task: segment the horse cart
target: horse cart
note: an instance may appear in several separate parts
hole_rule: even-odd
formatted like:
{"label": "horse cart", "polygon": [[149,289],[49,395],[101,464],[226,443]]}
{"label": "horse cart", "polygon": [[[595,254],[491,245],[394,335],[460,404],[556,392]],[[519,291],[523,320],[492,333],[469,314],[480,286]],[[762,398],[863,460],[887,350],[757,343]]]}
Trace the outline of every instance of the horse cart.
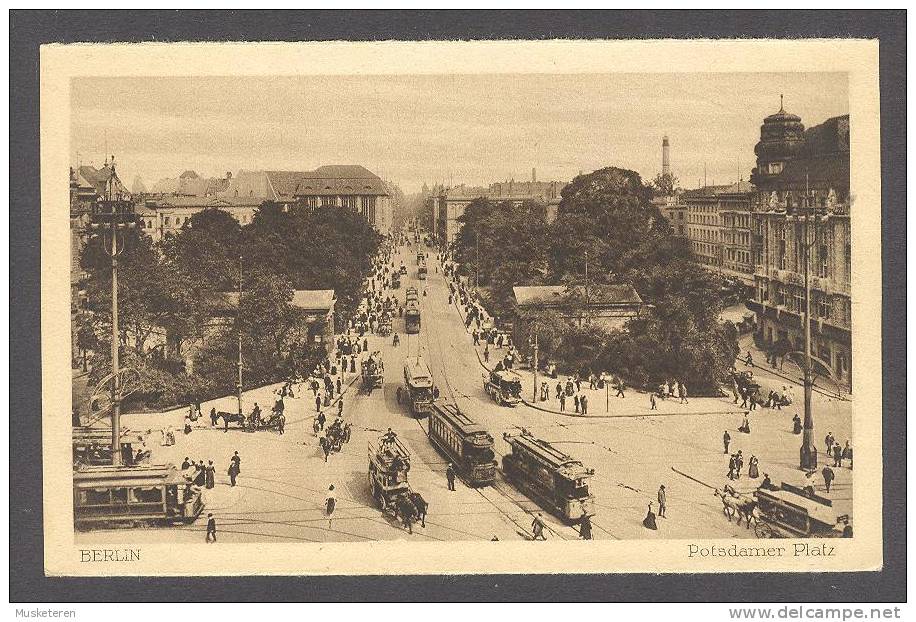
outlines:
{"label": "horse cart", "polygon": [[233,424],[238,428],[248,432],[252,432],[275,429],[279,430],[283,428],[285,424],[285,417],[282,410],[276,409],[267,417],[263,417],[258,413],[253,413],[247,417],[243,414],[236,412],[219,411],[217,414],[217,419],[224,418],[224,425],[228,428],[229,424]]}
{"label": "horse cart", "polygon": [[831,500],[811,494],[800,488],[783,483],[779,489],[759,489],[754,493],[757,500],[755,534],[760,538],[818,538],[851,537],[852,531],[848,515],[838,516],[833,509]]}
{"label": "horse cart", "polygon": [[405,529],[412,533],[412,524],[419,520],[425,525],[426,510],[428,505],[420,494],[411,490],[408,480],[408,473],[410,469],[410,452],[396,434],[390,430],[375,441],[370,441],[368,445],[368,483],[371,495],[382,512],[394,519],[402,522]]}
{"label": "horse cart", "polygon": [[370,393],[373,389],[382,387],[384,382],[384,366],[380,354],[377,352],[369,356],[368,359],[361,363],[361,369],[362,387],[365,392]]}

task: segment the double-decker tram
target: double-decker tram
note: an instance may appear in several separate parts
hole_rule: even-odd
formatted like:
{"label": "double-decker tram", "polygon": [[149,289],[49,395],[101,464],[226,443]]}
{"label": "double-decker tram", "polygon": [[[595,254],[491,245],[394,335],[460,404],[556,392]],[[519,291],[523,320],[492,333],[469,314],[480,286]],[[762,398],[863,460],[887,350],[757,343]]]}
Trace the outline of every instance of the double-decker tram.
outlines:
{"label": "double-decker tram", "polygon": [[512,435],[504,433],[504,438],[510,446],[512,452],[503,456],[503,472],[514,485],[538,503],[568,522],[575,522],[586,516],[594,516],[594,496],[589,492],[587,480],[594,475],[594,469],[587,468],[579,461],[558,450],[545,441],[535,437],[523,429],[521,433]]}
{"label": "double-decker tram", "polygon": [[441,405],[433,403],[429,417],[429,436],[431,443],[439,449],[454,465],[457,472],[461,474],[468,483],[475,486],[483,486],[491,484],[495,479],[497,463],[493,449],[494,439],[483,427],[476,423],[452,404]]}
{"label": "double-decker tram", "polygon": [[423,280],[427,279],[428,268],[427,270],[427,265],[425,260],[418,261],[418,279]]}
{"label": "double-decker tram", "polygon": [[192,523],[204,509],[200,489],[192,485],[173,464],[141,466],[88,466],[73,473],[74,521],[77,528],[102,527],[119,524],[159,524]]}
{"label": "double-decker tram", "polygon": [[[73,427],[72,436],[73,463],[76,468],[82,468],[87,465],[110,465],[112,461],[112,433],[111,428],[99,427],[79,426]],[[140,434],[123,428],[120,431],[120,447],[122,462],[127,465],[132,465],[148,459],[148,452],[134,451],[134,446],[139,446],[143,443]]]}

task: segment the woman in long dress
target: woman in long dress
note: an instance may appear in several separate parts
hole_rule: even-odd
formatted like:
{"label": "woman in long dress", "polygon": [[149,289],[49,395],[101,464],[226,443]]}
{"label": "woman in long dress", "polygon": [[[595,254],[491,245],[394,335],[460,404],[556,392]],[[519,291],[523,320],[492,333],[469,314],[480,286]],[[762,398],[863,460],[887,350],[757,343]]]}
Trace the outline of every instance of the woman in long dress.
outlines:
{"label": "woman in long dress", "polygon": [[756,456],[752,455],[749,461],[748,477],[754,479],[759,478],[758,460]]}

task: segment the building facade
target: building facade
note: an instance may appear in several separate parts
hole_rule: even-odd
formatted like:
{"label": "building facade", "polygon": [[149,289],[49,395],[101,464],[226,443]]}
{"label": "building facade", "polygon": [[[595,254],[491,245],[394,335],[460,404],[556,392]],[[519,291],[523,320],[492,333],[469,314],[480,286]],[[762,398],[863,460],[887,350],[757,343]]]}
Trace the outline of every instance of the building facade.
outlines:
{"label": "building facade", "polygon": [[207,209],[219,209],[231,215],[243,226],[252,222],[258,209],[263,204],[263,200],[246,198],[238,199],[179,196],[168,196],[160,198],[147,198],[137,206],[136,211],[142,230],[154,241],[159,241],[167,234],[177,234],[188,222],[193,215]]}
{"label": "building facade", "polygon": [[432,214],[436,237],[440,244],[447,246],[454,241],[461,227],[460,218],[469,204],[476,199],[483,198],[496,203],[511,202],[517,204],[528,202],[536,202],[546,205],[548,222],[555,220],[562,190],[567,184],[563,182],[536,182],[536,172],[532,171],[533,180],[529,182],[517,182],[512,180],[490,184],[488,187],[459,185],[448,188],[440,188],[427,198],[427,211]]}
{"label": "building facade", "polygon": [[[766,118],[761,128],[761,138],[756,147],[757,164],[751,177],[758,190],[751,225],[751,251],[755,269],[755,291],[752,306],[757,315],[758,340],[765,347],[802,352],[804,348],[805,277],[806,259],[811,293],[810,306],[811,352],[821,376],[828,371],[841,390],[852,391],[851,350],[851,282],[852,278],[849,177],[849,115],[832,118],[806,131],[799,117],[780,108],[779,112]],[[818,217],[813,215],[806,207],[818,209]]]}

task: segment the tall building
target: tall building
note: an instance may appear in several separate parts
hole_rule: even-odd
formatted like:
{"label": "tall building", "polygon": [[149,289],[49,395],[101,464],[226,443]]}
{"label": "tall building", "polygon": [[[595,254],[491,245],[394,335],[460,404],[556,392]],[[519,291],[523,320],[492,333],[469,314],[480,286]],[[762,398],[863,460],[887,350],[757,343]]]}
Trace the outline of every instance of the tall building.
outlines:
{"label": "tall building", "polygon": [[[753,284],[753,270],[750,258],[750,215],[755,196],[753,186],[747,182],[741,181],[731,185],[711,186],[685,191],[678,196],[678,206],[686,215],[686,235],[698,262],[726,275],[741,280],[748,285]],[[671,215],[677,215],[676,211],[670,209]]]}
{"label": "tall building", "polygon": [[[752,219],[752,256],[755,266],[755,289],[752,307],[758,317],[758,339],[765,348],[776,345],[777,349],[803,351],[805,298],[804,275],[807,254],[811,297],[811,351],[822,376],[828,369],[840,388],[851,390],[851,254],[849,152],[849,115],[835,117],[806,130],[799,117],[786,112],[781,104],[779,112],[765,118],[755,150],[758,162],[750,178],[757,188]],[[806,218],[802,209],[806,204],[822,211],[823,216]]]}
{"label": "tall building", "polygon": [[471,202],[479,198],[484,198],[496,203],[509,202],[520,204],[529,201],[546,204],[548,221],[555,219],[562,189],[566,186],[566,182],[536,182],[536,170],[532,169],[532,182],[517,182],[513,180],[493,183],[486,187],[475,187],[462,184],[447,188],[441,187],[427,199],[428,211],[432,212],[436,236],[440,243],[448,245],[453,242],[461,226],[459,219]]}
{"label": "tall building", "polygon": [[361,166],[354,165],[321,166],[314,171],[240,171],[235,175],[227,173],[225,178],[201,178],[195,171],[185,171],[175,180],[162,180],[155,185],[153,195],[144,197],[143,209],[139,211],[144,228],[155,240],[168,231],[180,229],[191,215],[208,208],[223,209],[235,217],[243,225],[250,223],[258,207],[265,202],[303,205],[307,207],[332,206],[358,211],[379,233],[390,233],[392,218],[391,192],[380,178]]}

